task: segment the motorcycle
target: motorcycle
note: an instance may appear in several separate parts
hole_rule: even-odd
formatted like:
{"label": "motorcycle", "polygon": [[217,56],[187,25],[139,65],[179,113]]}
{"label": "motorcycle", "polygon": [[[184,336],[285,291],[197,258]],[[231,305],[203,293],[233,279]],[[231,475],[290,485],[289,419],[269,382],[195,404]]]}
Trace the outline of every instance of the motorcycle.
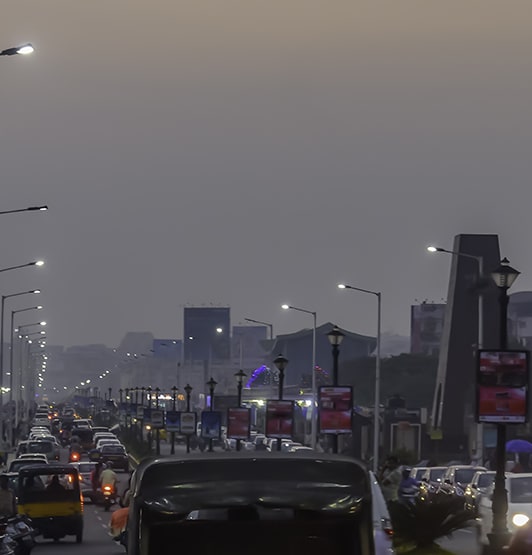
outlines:
{"label": "motorcycle", "polygon": [[79,462],[81,458],[80,452],[76,451],[71,451],[69,455],[69,462]]}
{"label": "motorcycle", "polygon": [[7,519],[6,533],[10,538],[14,545],[14,551],[15,555],[29,555],[36,543],[35,541],[36,531],[33,527],[31,519],[24,515],[17,515]]}
{"label": "motorcycle", "polygon": [[109,511],[111,506],[115,499],[116,495],[114,486],[111,484],[102,484],[101,490],[103,497],[103,503],[105,511]]}

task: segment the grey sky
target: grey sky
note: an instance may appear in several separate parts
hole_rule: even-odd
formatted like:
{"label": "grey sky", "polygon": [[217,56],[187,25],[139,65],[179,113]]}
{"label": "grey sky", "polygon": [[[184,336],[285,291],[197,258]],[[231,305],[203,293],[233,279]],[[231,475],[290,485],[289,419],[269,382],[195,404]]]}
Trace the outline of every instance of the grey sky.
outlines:
{"label": "grey sky", "polygon": [[[151,330],[157,337],[181,336],[183,303],[230,304],[234,324],[248,317],[274,322],[277,334],[312,325],[310,317],[280,310],[282,301],[317,311],[319,323],[328,320],[363,334],[375,332],[375,299],[335,289],[338,280],[383,292],[383,329],[408,334],[410,304],[417,298],[437,301],[446,296],[450,259],[424,253],[430,241],[449,247],[457,233],[499,233],[502,251],[522,273],[515,290],[532,288],[530,238],[532,110],[531,7],[529,1],[508,1],[284,0],[148,0],[34,0],[5,4],[0,21],[0,49],[31,40],[37,50],[31,57],[0,57],[2,91],[0,147],[2,210],[47,202],[50,213],[1,216],[2,268],[43,256],[48,266],[1,274],[1,294],[41,286],[51,344],[105,343],[114,346],[127,330]],[[22,298],[10,302],[10,309],[31,305]]]}

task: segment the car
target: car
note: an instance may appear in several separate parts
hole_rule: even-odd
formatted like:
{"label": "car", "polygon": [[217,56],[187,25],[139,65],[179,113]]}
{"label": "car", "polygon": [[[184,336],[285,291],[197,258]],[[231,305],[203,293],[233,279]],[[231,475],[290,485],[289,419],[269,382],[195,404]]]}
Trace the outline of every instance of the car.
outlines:
{"label": "car", "polygon": [[290,446],[287,452],[292,453],[299,453],[307,451],[313,451],[312,447],[307,446],[294,444]]}
{"label": "car", "polygon": [[476,472],[481,471],[486,471],[487,469],[479,466],[461,465],[454,465],[447,468],[442,478],[442,482],[440,486],[440,492],[451,495],[463,496],[464,493],[467,486],[471,481]]}
{"label": "car", "polygon": [[77,462],[68,463],[72,466],[76,467],[78,471],[81,492],[84,498],[84,500],[89,499],[94,503],[94,496],[98,493],[93,490],[92,485],[91,478],[92,472],[96,466],[97,462],[85,461],[81,461]]}
{"label": "car", "polygon": [[40,453],[24,453],[19,456],[19,459],[30,459],[42,461],[45,463],[48,463],[48,458],[46,454]]}
{"label": "car", "polygon": [[130,471],[129,470],[129,458],[124,446],[114,444],[110,445],[103,445],[99,451],[99,460],[104,463],[111,462],[113,469],[122,469],[126,472]]}
{"label": "car", "polygon": [[11,461],[8,467],[8,473],[18,473],[21,468],[32,465],[43,464],[48,463],[41,459],[23,458],[16,458]]}
{"label": "car", "polygon": [[428,467],[412,467],[410,473],[410,477],[414,478],[416,481],[420,482]]}
{"label": "car", "polygon": [[[505,483],[505,487],[508,497],[507,521],[506,523],[509,534],[508,540],[509,542],[516,532],[520,529],[532,519],[532,473],[506,473]],[[477,530],[477,537],[481,553],[487,553],[489,546],[488,534],[492,531],[493,520],[492,499],[494,488],[494,484],[491,485],[485,495],[480,496],[478,505]]]}
{"label": "car", "polygon": [[372,506],[373,532],[375,547],[375,555],[393,555],[395,552],[393,545],[393,529],[391,519],[386,502],[379,484],[374,473],[369,471],[372,495]]}
{"label": "car", "polygon": [[427,468],[421,479],[419,487],[418,496],[419,501],[423,503],[430,502],[435,494],[439,491],[442,479],[447,469],[445,466],[437,466],[433,467]]}
{"label": "car", "polygon": [[58,461],[60,457],[60,449],[54,441],[37,439],[35,440],[28,440],[20,442],[17,448],[16,457],[23,453],[43,453],[47,455],[48,459],[54,459]]}
{"label": "car", "polygon": [[100,449],[103,445],[107,445],[116,444],[121,445],[121,441],[116,438],[101,438],[96,442],[95,449]]}
{"label": "car", "polygon": [[496,471],[478,471],[473,477],[473,478],[466,488],[464,494],[464,509],[475,514],[478,512],[478,504],[480,497],[486,493],[494,482]]}

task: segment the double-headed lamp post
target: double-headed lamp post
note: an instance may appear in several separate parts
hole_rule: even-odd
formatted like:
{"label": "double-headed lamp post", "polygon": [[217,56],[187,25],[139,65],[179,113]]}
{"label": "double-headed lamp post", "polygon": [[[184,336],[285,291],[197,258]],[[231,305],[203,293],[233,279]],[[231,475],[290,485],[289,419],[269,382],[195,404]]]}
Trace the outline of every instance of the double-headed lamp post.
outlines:
{"label": "double-headed lamp post", "polygon": [[[509,534],[507,524],[508,501],[505,481],[506,423],[497,423],[496,470],[492,503],[493,520],[492,531],[488,536],[492,553],[502,553],[503,548],[509,541]],[[494,281],[499,290],[500,314],[499,329],[500,335],[499,342],[502,352],[508,348],[507,332],[508,290],[521,273],[509,265],[509,261],[505,257],[491,274]]]}
{"label": "double-headed lamp post", "polygon": [[[242,404],[242,399],[243,381],[247,374],[241,369],[236,373],[234,374],[237,384],[237,405],[239,409]],[[241,450],[241,440],[237,438],[236,443],[236,450],[239,451]]]}
{"label": "double-headed lamp post", "polygon": [[[210,405],[209,410],[211,413],[214,409],[214,393],[217,382],[213,379],[212,375],[209,381],[208,381],[206,385],[208,385],[209,389],[210,397]],[[208,450],[209,452],[213,452],[213,440],[209,438],[209,445]]]}
{"label": "double-headed lamp post", "polygon": [[312,449],[316,449],[317,437],[317,410],[316,412],[317,396],[316,369],[316,338],[317,316],[317,312],[293,306],[287,304],[283,304],[282,307],[285,311],[290,309],[312,315],[313,319],[312,350],[312,368],[311,373],[312,395],[311,416],[311,445]]}
{"label": "double-headed lamp post", "polygon": [[377,474],[379,465],[380,430],[380,392],[381,370],[381,306],[382,296],[381,292],[364,289],[349,285],[343,284],[339,284],[338,289],[347,289],[361,292],[373,295],[377,298],[377,328],[376,351],[375,387],[374,402],[375,407],[374,412],[373,451],[373,471]]}
{"label": "double-headed lamp post", "polygon": [[[333,386],[337,386],[339,381],[339,363],[338,365],[339,357],[339,347],[343,340],[345,336],[338,327],[339,326],[334,326],[332,330],[327,334],[327,336],[332,347],[333,365]],[[332,437],[333,445],[332,444],[333,453],[338,453],[338,435],[333,433]]]}
{"label": "double-headed lamp post", "polygon": [[[283,400],[284,375],[285,368],[289,361],[280,353],[273,361],[275,365],[279,372],[278,387],[278,399]],[[277,437],[277,451],[281,451],[282,443],[282,439]]]}

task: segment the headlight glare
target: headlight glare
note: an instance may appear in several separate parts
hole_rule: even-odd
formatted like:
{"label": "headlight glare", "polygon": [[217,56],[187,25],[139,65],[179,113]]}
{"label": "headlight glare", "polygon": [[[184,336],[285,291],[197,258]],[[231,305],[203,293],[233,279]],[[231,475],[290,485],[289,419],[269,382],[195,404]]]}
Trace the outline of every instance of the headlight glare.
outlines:
{"label": "headlight glare", "polygon": [[512,521],[515,526],[520,527],[521,527],[528,523],[529,519],[529,517],[523,514],[516,514],[512,517]]}

